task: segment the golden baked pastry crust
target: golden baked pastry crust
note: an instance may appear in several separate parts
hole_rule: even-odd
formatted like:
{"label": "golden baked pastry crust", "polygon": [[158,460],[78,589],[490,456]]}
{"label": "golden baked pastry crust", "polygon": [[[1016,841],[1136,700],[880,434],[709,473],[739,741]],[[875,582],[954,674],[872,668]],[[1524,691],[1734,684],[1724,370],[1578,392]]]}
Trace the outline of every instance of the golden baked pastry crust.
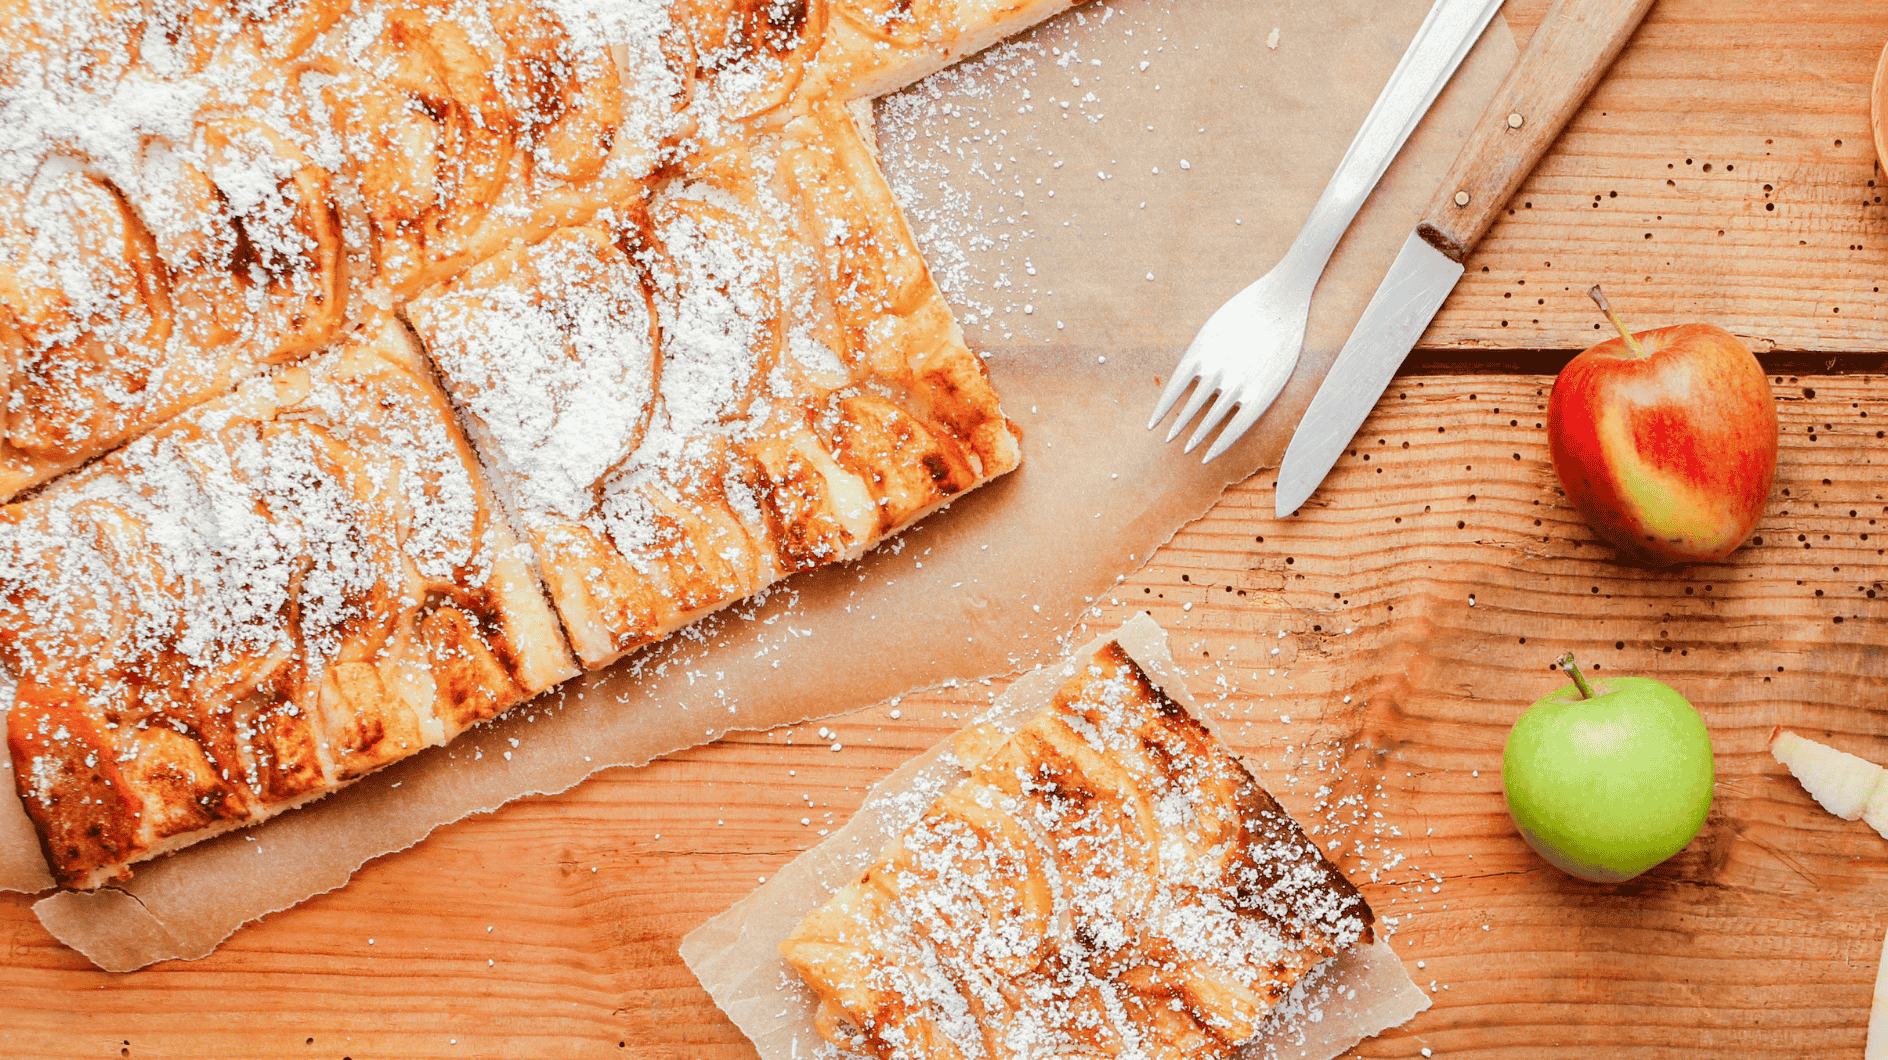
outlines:
{"label": "golden baked pastry crust", "polygon": [[1067,0],[934,0],[912,5],[863,0],[684,0],[631,4],[497,0],[291,0],[258,12],[216,0],[176,8],[101,0],[58,0],[0,8],[0,188],[0,353],[6,357],[9,417],[0,446],[0,499],[78,465],[273,364],[312,353],[370,308],[389,308],[507,247],[639,202],[649,177],[847,102],[887,92],[1063,8]]}
{"label": "golden baked pastry crust", "polygon": [[[954,497],[1017,466],[1021,451],[980,360],[967,349],[846,106],[1061,9],[1066,0],[875,5],[877,0],[285,0],[267,5],[46,0],[0,8],[0,500],[28,496],[0,511],[0,657],[22,682],[8,728],[20,788],[62,884],[90,887],[136,860],[281,811],[452,734],[571,674],[557,616],[583,664],[596,667],[796,571],[851,558]],[[429,507],[467,513],[449,534],[422,517]],[[404,314],[429,345],[418,351],[396,319]],[[384,493],[392,481],[417,484],[396,504]]]}
{"label": "golden baked pastry crust", "polygon": [[580,658],[597,667],[794,572],[852,558],[953,497],[1017,466],[1020,450],[980,361],[969,353],[845,107],[827,104],[750,143],[693,156],[679,174],[657,186],[647,210],[613,211],[611,223],[563,229],[539,243],[508,249],[415,297],[406,311],[501,479]]}
{"label": "golden baked pastry crust", "polygon": [[9,355],[9,414],[0,461],[0,498],[46,479],[269,367],[323,348],[348,321],[392,304],[518,239],[533,239],[640,193],[637,180],[654,168],[659,141],[627,130],[619,65],[597,17],[529,0],[370,0],[357,4],[301,0],[271,6],[266,15],[213,1],[184,8],[57,0],[0,9],[0,202],[0,348]]}
{"label": "golden baked pastry crust", "polygon": [[817,1025],[824,1036],[849,1051],[882,1058],[1231,1057],[1300,978],[1343,949],[1372,940],[1374,917],[1363,898],[1240,764],[1199,722],[1161,692],[1117,644],[1109,643],[1078,667],[1047,707],[1009,734],[981,726],[958,734],[952,749],[969,776],[942,794],[861,876],[808,916],[781,945],[781,952],[822,999]]}
{"label": "golden baked pastry crust", "polygon": [[456,734],[576,672],[509,528],[498,518],[467,445],[404,328],[385,316],[358,329],[323,356],[263,378],[173,421],[29,500],[0,509],[0,655],[20,682],[7,727],[19,790],[61,884],[90,887],[167,848],[265,818]]}

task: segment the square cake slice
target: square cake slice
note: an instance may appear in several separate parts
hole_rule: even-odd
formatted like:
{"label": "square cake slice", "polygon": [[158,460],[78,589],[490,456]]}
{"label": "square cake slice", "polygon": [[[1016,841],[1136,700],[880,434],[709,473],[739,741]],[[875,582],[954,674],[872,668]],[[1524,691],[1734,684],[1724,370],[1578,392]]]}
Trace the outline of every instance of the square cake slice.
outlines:
{"label": "square cake slice", "polygon": [[128,864],[279,813],[464,730],[576,672],[521,547],[497,514],[450,408],[402,325],[385,315],[355,329],[328,351],[196,409],[32,498],[0,509],[0,656],[19,681],[7,728],[19,791],[59,883],[86,888],[128,873]]}
{"label": "square cake slice", "polygon": [[850,1052],[893,1060],[1070,1056],[1140,1058],[1231,1057],[1260,1031],[1265,1015],[1320,963],[1373,937],[1373,914],[1359,893],[1208,729],[1156,687],[1117,642],[1082,661],[1045,708],[1008,733],[985,725],[960,732],[952,749],[969,776],[943,793],[868,869],[805,918],[779,948],[822,1001],[816,1026],[828,1040]]}
{"label": "square cake slice", "polygon": [[644,203],[509,249],[418,295],[406,311],[533,546],[577,655],[596,668],[797,571],[851,559],[950,499],[1017,466],[1021,451],[980,359],[967,349],[846,109],[835,104],[752,146],[693,158]]}

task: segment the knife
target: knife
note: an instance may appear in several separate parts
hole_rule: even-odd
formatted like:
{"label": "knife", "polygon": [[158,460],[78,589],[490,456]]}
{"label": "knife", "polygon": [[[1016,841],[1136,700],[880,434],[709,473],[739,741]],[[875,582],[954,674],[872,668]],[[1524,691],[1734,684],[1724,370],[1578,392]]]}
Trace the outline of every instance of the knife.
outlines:
{"label": "knife", "polygon": [[1310,497],[1367,416],[1464,271],[1464,260],[1626,43],[1654,0],[1556,0],[1481,118],[1341,350],[1294,433],[1281,466],[1275,497],[1275,514],[1283,518]]}

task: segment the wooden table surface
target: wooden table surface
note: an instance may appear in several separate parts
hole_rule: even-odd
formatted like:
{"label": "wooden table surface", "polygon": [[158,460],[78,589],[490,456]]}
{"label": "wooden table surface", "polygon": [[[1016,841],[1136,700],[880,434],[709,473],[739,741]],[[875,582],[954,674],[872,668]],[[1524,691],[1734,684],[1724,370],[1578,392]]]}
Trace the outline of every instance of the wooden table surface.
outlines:
{"label": "wooden table surface", "polygon": [[[1295,518],[1272,519],[1270,472],[1236,487],[1103,602],[1094,629],[1149,609],[1262,778],[1363,887],[1434,1006],[1406,1026],[1358,1045],[1355,1055],[1515,1058],[1562,1052],[1611,1057],[1860,1056],[1887,910],[1888,841],[1820,811],[1763,749],[1774,723],[1887,762],[1888,572],[1888,227],[1869,130],[1867,93],[1888,20],[1879,0],[1663,0],[1471,262],[1468,275],[1322,490]],[[977,686],[831,720],[843,753],[809,738],[816,725],[731,738],[442,829],[416,848],[369,863],[346,887],[245,928],[209,958],[110,976],[48,937],[20,895],[0,895],[0,1057],[489,1057],[746,1058],[755,1054],[679,961],[678,940],[848,817],[872,782],[952,731],[992,690]],[[1571,353],[1601,336],[1583,290],[1597,280],[1639,326],[1709,319],[1749,338],[1772,373],[1784,430],[1777,490],[1753,544],[1722,564],[1660,573],[1619,566],[1557,493],[1542,423],[1552,375]],[[1702,836],[1675,859],[1626,886],[1585,885],[1544,865],[1518,839],[1502,807],[1498,758],[1510,722],[1558,681],[1548,662],[1569,647],[1599,671],[1651,674],[1683,690],[1707,717],[1717,749],[1719,794]],[[1509,0],[1507,18],[1524,41],[1548,2]]]}

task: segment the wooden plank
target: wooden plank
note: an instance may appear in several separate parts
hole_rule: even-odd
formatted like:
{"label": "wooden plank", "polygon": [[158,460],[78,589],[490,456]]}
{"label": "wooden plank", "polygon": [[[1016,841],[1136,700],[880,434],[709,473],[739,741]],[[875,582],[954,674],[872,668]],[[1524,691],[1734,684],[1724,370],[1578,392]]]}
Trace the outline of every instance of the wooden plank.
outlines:
{"label": "wooden plank", "polygon": [[[1124,585],[1091,622],[1099,629],[1144,606],[1160,619],[1262,777],[1362,881],[1418,976],[1436,979],[1435,1008],[1359,1055],[1532,1057],[1557,1044],[1610,1056],[1825,1055],[1859,1050],[1884,917],[1873,897],[1887,847],[1865,827],[1825,816],[1761,750],[1775,722],[1888,762],[1878,691],[1887,657],[1882,578],[1888,487],[1878,463],[1885,409],[1880,376],[1777,377],[1786,435],[1778,494],[1754,544],[1723,565],[1669,573],[1620,568],[1556,493],[1544,450],[1544,376],[1456,374],[1400,377],[1324,490],[1293,520],[1272,520],[1269,476],[1242,485]],[[918,697],[836,721],[840,753],[804,728],[738,737],[449,827],[414,849],[371,863],[346,887],[248,927],[212,956],[115,977],[98,972],[43,933],[22,896],[0,895],[0,1057],[752,1057],[675,957],[678,939],[848,816],[873,781],[952,730],[995,686]],[[1425,341],[1437,357],[1464,359],[1584,346],[1596,332],[1583,289],[1597,280],[1640,326],[1709,318],[1776,350],[1878,353],[1883,217],[1867,130],[1866,85],[1888,25],[1888,7],[1864,1],[1661,0],[1616,69],[1498,224]],[[1545,662],[1568,646],[1598,668],[1658,675],[1694,698],[1712,724],[1722,783],[1703,838],[1671,864],[1622,889],[1581,884],[1543,866],[1516,839],[1501,807],[1497,760],[1507,724],[1555,681]],[[1546,0],[1510,0],[1507,15],[1523,36],[1545,12]]]}
{"label": "wooden plank", "polygon": [[[1632,42],[1467,264],[1469,272],[1422,341],[1426,348],[1581,348],[1593,341],[1597,320],[1583,292],[1601,282],[1622,314],[1645,327],[1691,319],[1713,321],[1767,349],[1845,352],[1880,350],[1888,316],[1888,223],[1869,123],[1869,91],[1876,62],[1888,35],[1888,6],[1866,0],[1660,0]],[[1545,3],[1507,4],[1509,18],[1523,38],[1546,7]]]}
{"label": "wooden plank", "polygon": [[[1823,814],[1762,749],[1774,723],[1888,762],[1879,691],[1888,663],[1888,599],[1881,581],[1888,506],[1876,424],[1888,417],[1888,391],[1877,377],[1776,378],[1785,431],[1778,495],[1753,544],[1722,565],[1659,572],[1620,567],[1559,495],[1546,457],[1543,376],[1400,376],[1324,489],[1295,518],[1272,520],[1269,478],[1244,483],[1104,602],[1089,624],[1102,629],[1144,607],[1166,625],[1195,692],[1224,720],[1257,773],[1362,885],[1436,1007],[1358,1054],[1531,1057],[1554,1043],[1630,1058],[1728,1054],[1791,1057],[1860,1049],[1883,917],[1872,882],[1888,869],[1888,846],[1870,830]],[[443,829],[415,849],[371,863],[345,888],[249,926],[211,957],[115,976],[95,971],[44,934],[18,895],[0,900],[7,959],[0,963],[0,1057],[88,1056],[745,1058],[754,1054],[695,984],[675,953],[681,934],[736,900],[854,811],[869,785],[952,730],[1001,684],[923,696],[833,721],[839,753],[810,726],[737,737]],[[1642,880],[1614,889],[1575,881],[1542,864],[1516,837],[1502,807],[1498,760],[1507,727],[1529,702],[1561,683],[1547,663],[1570,647],[1595,671],[1654,675],[1688,694],[1709,720],[1718,754],[1719,796],[1702,837]]]}

